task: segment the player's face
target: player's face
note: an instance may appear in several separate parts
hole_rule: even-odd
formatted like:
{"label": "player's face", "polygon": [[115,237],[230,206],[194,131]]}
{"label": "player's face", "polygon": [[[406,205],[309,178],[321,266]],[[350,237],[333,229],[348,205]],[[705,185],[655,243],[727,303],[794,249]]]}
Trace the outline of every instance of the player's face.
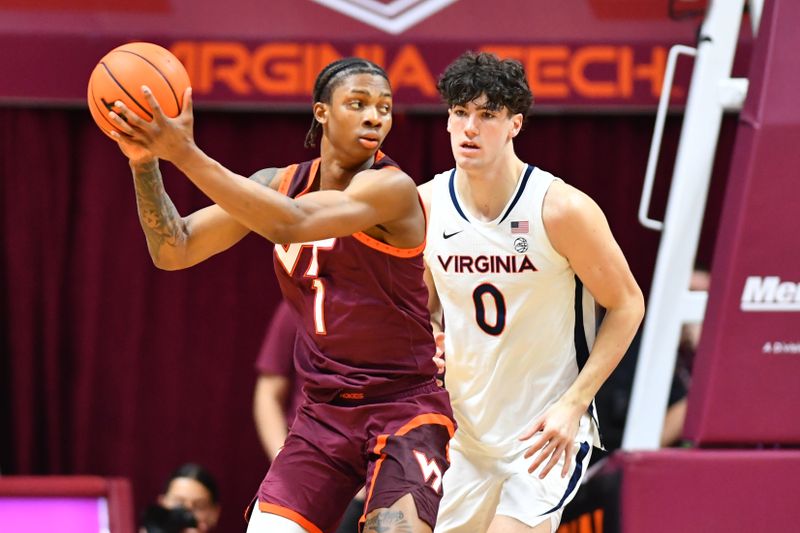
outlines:
{"label": "player's face", "polygon": [[466,170],[479,170],[483,168],[490,168],[504,157],[513,153],[512,141],[521,129],[523,114],[511,115],[506,107],[499,110],[493,110],[486,107],[487,98],[483,95],[464,105],[455,105],[450,108],[447,129],[451,137],[451,146],[457,165]]}
{"label": "player's face", "polygon": [[219,508],[213,501],[210,493],[203,484],[194,479],[178,477],[171,481],[166,494],[162,495],[159,500],[162,506],[169,509],[180,507],[187,509],[193,513],[198,523],[197,529],[183,530],[192,532],[197,531],[204,533],[211,530],[216,524],[219,516]]}
{"label": "player's face", "polygon": [[341,81],[333,91],[330,104],[316,104],[315,109],[316,118],[322,123],[327,139],[340,152],[362,161],[374,155],[392,127],[392,95],[388,81],[381,76],[370,74],[353,74]]}

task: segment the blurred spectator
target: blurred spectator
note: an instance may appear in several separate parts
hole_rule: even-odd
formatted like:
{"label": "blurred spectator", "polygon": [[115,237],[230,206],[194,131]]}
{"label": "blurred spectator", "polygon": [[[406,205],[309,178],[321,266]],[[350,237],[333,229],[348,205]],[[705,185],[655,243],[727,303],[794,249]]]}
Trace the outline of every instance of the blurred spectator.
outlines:
{"label": "blurred spectator", "polygon": [[[628,407],[639,351],[642,332],[640,328],[623,359],[597,394],[596,403],[601,424],[603,441],[606,450],[610,452],[620,447],[625,426]],[[695,352],[699,341],[702,323],[693,323],[683,325],[676,362],[661,439],[661,447],[671,446],[679,444],[685,418],[687,402],[686,400],[690,384]],[[689,290],[708,291],[710,276],[706,270],[697,269],[692,273]],[[606,454],[598,453],[592,459],[593,464]]]}
{"label": "blurred spectator", "polygon": [[302,385],[296,373],[293,358],[294,345],[297,329],[288,304],[282,300],[273,315],[256,362],[256,368],[259,373],[256,384],[253,402],[253,409],[256,426],[262,446],[270,461],[274,459],[285,441],[288,431],[294,419],[296,410],[302,402]]}
{"label": "blurred spectator", "polygon": [[[699,343],[702,327],[702,322],[684,324],[682,328],[673,382],[673,390],[677,385],[683,392],[681,397],[675,401],[670,403],[665,418],[661,439],[661,446],[665,447],[679,444],[686,415],[688,391],[691,383],[691,377],[696,350]],[[710,283],[710,273],[704,270],[696,269],[692,274],[690,281],[690,291],[708,291]]]}
{"label": "blurred spectator", "polygon": [[216,482],[209,472],[199,465],[190,462],[181,466],[171,474],[164,487],[163,493],[158,496],[157,503],[147,508],[142,517],[141,531],[148,533],[205,533],[213,530],[219,520],[220,506]]}

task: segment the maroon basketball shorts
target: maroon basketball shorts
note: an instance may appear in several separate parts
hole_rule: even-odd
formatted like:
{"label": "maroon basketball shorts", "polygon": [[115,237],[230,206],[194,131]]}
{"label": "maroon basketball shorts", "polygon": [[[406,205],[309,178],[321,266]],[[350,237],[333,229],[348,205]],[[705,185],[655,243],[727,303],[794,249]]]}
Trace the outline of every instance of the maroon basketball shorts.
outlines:
{"label": "maroon basketball shorts", "polygon": [[361,487],[366,485],[365,515],[376,509],[389,507],[406,493],[413,496],[419,517],[433,528],[442,494],[441,478],[449,466],[448,443],[455,429],[448,393],[434,383],[426,383],[386,397],[336,401],[332,403],[306,403],[300,408],[284,447],[273,463],[259,490],[259,507],[262,511],[283,516],[296,522],[311,532],[334,532],[348,504]]}

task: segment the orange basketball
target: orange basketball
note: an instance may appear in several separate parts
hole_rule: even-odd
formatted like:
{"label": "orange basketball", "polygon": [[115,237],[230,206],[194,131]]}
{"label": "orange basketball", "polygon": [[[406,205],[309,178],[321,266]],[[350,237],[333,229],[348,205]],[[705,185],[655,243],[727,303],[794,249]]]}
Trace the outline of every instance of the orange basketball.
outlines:
{"label": "orange basketball", "polygon": [[164,112],[167,116],[174,117],[180,113],[184,93],[190,82],[186,70],[177,58],[168,50],[155,44],[143,42],[134,42],[117,47],[104,56],[94,69],[90,77],[88,87],[88,104],[93,119],[103,132],[110,136],[110,131],[119,131],[107,115],[117,100],[121,101],[131,110],[146,120],[152,119],[152,110],[145,100],[141,90],[141,85],[147,85]]}

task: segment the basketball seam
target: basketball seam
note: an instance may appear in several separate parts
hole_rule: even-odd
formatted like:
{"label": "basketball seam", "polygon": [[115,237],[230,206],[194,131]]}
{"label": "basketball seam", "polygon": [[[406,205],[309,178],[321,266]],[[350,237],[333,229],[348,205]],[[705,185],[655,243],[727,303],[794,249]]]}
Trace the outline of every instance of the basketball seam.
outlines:
{"label": "basketball seam", "polygon": [[101,64],[111,78],[124,93],[151,119],[153,118],[152,114],[138,102],[136,98],[128,92],[128,91],[115,77],[111,71],[103,61],[99,64]]}
{"label": "basketball seam", "polygon": [[181,105],[173,87],[172,86],[168,77],[154,64],[145,57],[135,52],[127,50],[118,50],[121,54],[122,52],[131,54],[136,56],[140,58],[146,62],[153,67],[164,80],[169,88],[172,94],[176,104],[179,113],[181,109]]}
{"label": "basketball seam", "polygon": [[108,110],[102,111],[106,107],[104,106],[101,108],[97,103],[97,99],[94,94],[93,87],[90,85],[89,89],[91,93],[91,101],[95,108],[99,111],[101,116],[111,125],[114,130],[117,130],[115,123],[107,116]]}

